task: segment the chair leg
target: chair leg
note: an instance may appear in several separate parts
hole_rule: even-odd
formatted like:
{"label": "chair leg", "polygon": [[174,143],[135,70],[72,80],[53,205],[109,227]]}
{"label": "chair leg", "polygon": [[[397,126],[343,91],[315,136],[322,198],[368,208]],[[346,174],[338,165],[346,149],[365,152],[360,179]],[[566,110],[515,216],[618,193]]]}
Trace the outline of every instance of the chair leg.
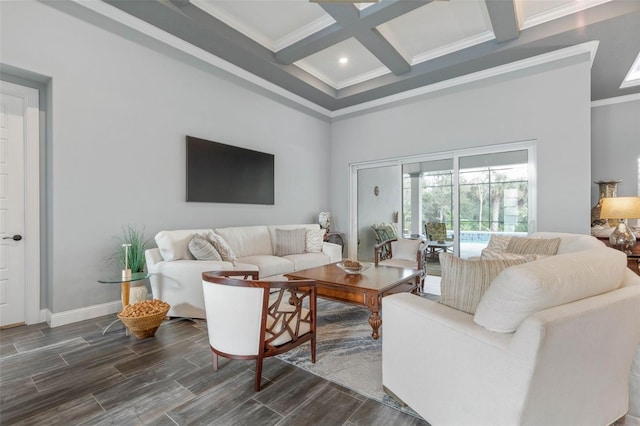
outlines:
{"label": "chair leg", "polygon": [[214,352],[212,350],[212,358],[213,370],[216,371],[218,370],[218,355]]}
{"label": "chair leg", "polygon": [[312,363],[315,363],[316,361],[316,336],[314,332],[311,338],[311,359]]}
{"label": "chair leg", "polygon": [[262,370],[263,358],[259,356],[256,361],[256,372],[254,384],[254,388],[255,392],[259,392],[260,391],[261,383],[261,376]]}

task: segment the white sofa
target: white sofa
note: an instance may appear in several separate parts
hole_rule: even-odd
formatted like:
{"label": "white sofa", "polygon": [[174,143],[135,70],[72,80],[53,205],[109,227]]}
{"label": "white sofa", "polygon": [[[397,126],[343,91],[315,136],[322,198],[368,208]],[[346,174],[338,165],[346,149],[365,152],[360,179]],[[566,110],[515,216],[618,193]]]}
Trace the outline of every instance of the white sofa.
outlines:
{"label": "white sofa", "polygon": [[[640,413],[640,278],[626,267],[626,255],[607,247],[592,237],[567,234],[538,233],[540,237],[561,237],[558,255],[504,269],[493,281],[480,300],[475,316],[411,294],[398,294],[383,298],[383,385],[388,392],[408,405],[433,425],[609,425],[626,414],[635,422]],[[539,299],[548,306],[532,313],[519,322],[514,332],[489,332],[486,308],[480,319],[481,307],[495,309],[490,315],[504,315],[507,320],[523,305]],[[593,295],[573,301],[561,301],[569,293],[587,291],[590,286],[599,287]],[[524,290],[532,280],[543,284],[528,293]],[[607,290],[601,284],[612,280],[614,284]],[[493,323],[501,324],[503,317]]]}
{"label": "white sofa", "polygon": [[[145,255],[153,297],[168,302],[171,306],[167,316],[194,318],[205,318],[205,310],[202,286],[202,273],[207,271],[222,270],[258,270],[260,279],[282,279],[284,274],[299,270],[336,262],[342,260],[342,248],[336,244],[323,242],[321,252],[293,254],[280,257],[276,255],[276,229],[292,230],[302,228],[316,230],[320,228],[317,224],[254,226],[162,231],[155,236],[157,248],[146,250]],[[189,251],[188,245],[195,233],[206,234],[211,231],[224,239],[237,257],[237,264],[221,261],[196,260]]]}

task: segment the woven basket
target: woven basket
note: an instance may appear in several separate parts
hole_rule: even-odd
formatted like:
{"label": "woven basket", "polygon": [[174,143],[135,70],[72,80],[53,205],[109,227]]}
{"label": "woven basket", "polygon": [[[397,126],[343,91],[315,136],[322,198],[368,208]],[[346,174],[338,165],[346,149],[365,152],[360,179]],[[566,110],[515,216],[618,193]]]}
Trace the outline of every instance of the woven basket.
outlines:
{"label": "woven basket", "polygon": [[154,336],[156,331],[159,327],[165,318],[167,313],[170,308],[168,307],[167,309],[161,312],[143,317],[129,317],[121,316],[121,312],[117,314],[118,317],[125,325],[137,338],[142,339],[152,337]]}

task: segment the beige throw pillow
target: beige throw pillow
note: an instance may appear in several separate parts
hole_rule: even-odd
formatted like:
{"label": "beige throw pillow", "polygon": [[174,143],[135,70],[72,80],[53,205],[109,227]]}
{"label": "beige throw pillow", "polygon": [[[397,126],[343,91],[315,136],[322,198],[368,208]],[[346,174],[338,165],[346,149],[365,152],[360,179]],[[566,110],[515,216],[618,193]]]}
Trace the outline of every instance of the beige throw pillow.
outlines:
{"label": "beige throw pillow", "polygon": [[306,244],[306,231],[303,227],[299,229],[294,229],[290,230],[286,229],[276,229],[276,256],[284,256],[294,254],[300,254],[305,252]]}
{"label": "beige throw pillow", "polygon": [[482,260],[471,260],[463,259],[447,253],[441,253],[439,257],[441,266],[441,295],[439,303],[470,314],[474,314],[481,298],[495,277],[503,270],[511,266],[526,263],[525,259]]}
{"label": "beige throw pillow", "polygon": [[207,237],[221,256],[223,261],[227,261],[232,263],[235,265],[237,262],[237,258],[235,254],[231,248],[225,240],[220,236],[212,232],[207,234]]}
{"label": "beige throw pillow", "polygon": [[423,241],[419,239],[399,239],[395,242],[392,242],[392,258],[396,260],[404,260],[416,262],[417,260],[417,253],[419,248]]}
{"label": "beige throw pillow", "polygon": [[500,251],[504,252],[506,249],[512,237],[509,235],[492,234],[486,248],[490,250]]}
{"label": "beige throw pillow", "polygon": [[544,255],[556,255],[560,244],[560,238],[552,238],[548,239],[520,237],[511,237],[505,251],[509,253],[521,254],[525,255],[529,254]]}
{"label": "beige throw pillow", "polygon": [[215,248],[211,242],[205,237],[199,234],[195,234],[190,241],[188,245],[189,250],[196,260],[203,260],[222,261],[222,258],[219,252]]}
{"label": "beige throw pillow", "polygon": [[327,229],[306,229],[306,238],[305,251],[309,253],[318,253],[322,251],[322,247],[325,233]]}

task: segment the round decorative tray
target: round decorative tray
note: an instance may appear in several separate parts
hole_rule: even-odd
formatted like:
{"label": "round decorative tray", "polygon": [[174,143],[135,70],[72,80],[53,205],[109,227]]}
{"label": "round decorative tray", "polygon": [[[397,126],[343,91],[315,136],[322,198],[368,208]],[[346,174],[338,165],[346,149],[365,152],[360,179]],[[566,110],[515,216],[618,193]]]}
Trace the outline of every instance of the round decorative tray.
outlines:
{"label": "round decorative tray", "polygon": [[338,262],[336,265],[346,273],[349,274],[359,274],[365,271],[371,267],[371,263],[359,262],[363,266],[359,267],[350,267],[344,266],[343,262]]}

